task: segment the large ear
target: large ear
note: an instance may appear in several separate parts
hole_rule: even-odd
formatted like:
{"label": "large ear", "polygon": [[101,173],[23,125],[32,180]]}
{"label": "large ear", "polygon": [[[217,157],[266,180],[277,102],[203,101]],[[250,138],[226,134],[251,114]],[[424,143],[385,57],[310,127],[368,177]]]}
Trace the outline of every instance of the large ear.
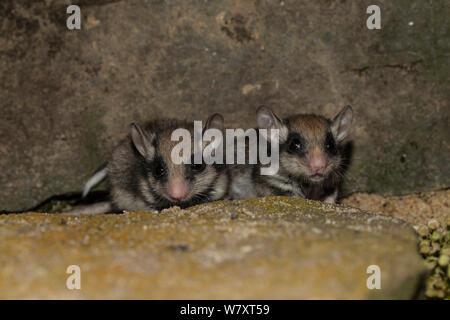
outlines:
{"label": "large ear", "polygon": [[[216,113],[210,116],[209,116],[203,129],[204,135],[202,137],[208,141],[211,141],[213,135],[214,136],[213,140],[205,145],[203,152],[204,159],[207,164],[211,164],[215,161],[220,161],[223,155],[220,147],[221,147],[223,141],[223,137],[222,133],[224,128],[224,119],[222,115],[218,113]],[[209,155],[205,159],[205,153]],[[210,129],[214,129],[216,130],[206,131]],[[218,155],[219,159],[214,158]],[[218,130],[219,132],[215,131]]]}
{"label": "large ear", "polygon": [[146,133],[139,125],[139,124],[133,122],[130,126],[131,130],[131,138],[134,145],[140,154],[144,157],[149,157],[149,158],[153,157],[155,151],[154,147],[152,143],[153,138]]}
{"label": "large ear", "polygon": [[261,106],[257,109],[256,113],[256,117],[258,128],[263,129],[280,129],[282,125],[282,124],[281,120],[277,117],[269,107],[265,106]]}
{"label": "large ear", "polygon": [[224,126],[224,119],[222,115],[218,113],[216,113],[212,115],[207,119],[205,126],[203,130],[211,129],[211,128],[220,130],[221,131],[223,130]]}
{"label": "large ear", "polygon": [[[282,143],[287,139],[288,132],[287,128],[279,118],[275,114],[269,107],[265,106],[261,106],[256,110],[256,115],[257,125],[259,129],[279,129],[279,142]],[[272,134],[269,132],[271,140],[273,138]]]}
{"label": "large ear", "polygon": [[347,105],[340,111],[332,121],[331,126],[331,130],[333,135],[338,143],[343,141],[347,136],[349,134],[352,122],[353,116],[353,112],[351,106]]}

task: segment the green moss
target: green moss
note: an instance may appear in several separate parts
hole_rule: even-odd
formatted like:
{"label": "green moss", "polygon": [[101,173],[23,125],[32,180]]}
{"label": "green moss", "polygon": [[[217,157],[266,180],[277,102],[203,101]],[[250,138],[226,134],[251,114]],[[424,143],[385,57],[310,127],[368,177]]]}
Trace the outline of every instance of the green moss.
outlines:
{"label": "green moss", "polygon": [[416,230],[420,239],[420,251],[427,267],[431,271],[429,276],[426,281],[425,296],[430,299],[450,299],[450,267],[449,263],[450,249],[450,217],[448,217],[447,226],[440,226],[438,220],[429,220],[427,229],[425,226],[421,226]]}
{"label": "green moss", "polygon": [[[411,297],[423,268],[415,247],[415,235],[409,226],[395,219],[373,215],[360,210],[289,197],[268,197],[266,198],[208,203],[183,210],[175,207],[159,212],[134,212],[117,215],[74,216],[31,213],[18,215],[13,214],[0,216],[2,229],[0,245],[0,262],[15,254],[15,259],[0,269],[0,277],[11,290],[3,290],[4,298],[63,298],[72,293],[60,284],[66,281],[64,272],[69,264],[77,264],[85,271],[81,298],[128,298],[179,299],[183,298],[286,299],[356,299],[397,297],[403,299]],[[365,269],[375,260],[385,271],[385,286],[374,296],[368,296]],[[41,270],[38,278],[26,271],[31,267]],[[411,280],[405,288],[402,275]],[[232,212],[238,212],[237,218],[231,219]],[[55,280],[55,274],[62,275]]]}

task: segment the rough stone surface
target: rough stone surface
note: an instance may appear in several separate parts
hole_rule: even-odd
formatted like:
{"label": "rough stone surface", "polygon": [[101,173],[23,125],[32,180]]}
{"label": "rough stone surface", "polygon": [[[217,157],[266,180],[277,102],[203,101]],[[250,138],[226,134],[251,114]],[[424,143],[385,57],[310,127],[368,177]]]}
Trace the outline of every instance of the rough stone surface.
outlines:
{"label": "rough stone surface", "polygon": [[450,217],[450,189],[432,192],[426,192],[410,194],[403,196],[399,196],[383,197],[379,195],[371,194],[357,193],[341,200],[343,205],[355,207],[364,210],[376,213],[380,213],[394,217],[406,221],[412,225],[417,226],[422,224],[426,225],[430,219],[437,219],[443,227],[447,218]]}
{"label": "rough stone surface", "polygon": [[[402,221],[389,217],[371,214],[357,209],[286,197],[271,197],[230,202],[223,201],[206,204],[185,210],[175,208],[153,213],[136,212],[119,215],[76,216],[41,214],[36,213],[0,215],[0,298],[114,298],[203,299],[359,299],[393,298],[404,299],[415,297],[424,267],[417,250],[417,241],[413,229]],[[69,265],[79,265],[82,273],[81,290],[69,290],[65,288],[67,276],[66,269]],[[378,265],[381,269],[381,290],[368,290],[366,269],[370,265]]]}
{"label": "rough stone surface", "polygon": [[366,29],[366,8],[374,1],[196,1],[106,1],[102,0],[78,1],[82,10],[82,31],[69,31],[65,26],[67,1],[1,0],[0,5],[0,179],[0,210],[24,210],[53,195],[77,191],[90,173],[108,157],[112,149],[125,134],[131,121],[163,116],[201,120],[214,111],[224,113],[227,127],[246,127],[254,125],[254,112],[261,103],[271,106],[282,116],[297,112],[316,112],[331,117],[348,103],[355,109],[354,144],[354,161],[344,188],[347,193],[356,191],[389,194],[444,188],[450,186],[449,149],[449,43],[448,1],[378,1],[382,11],[382,30]]}

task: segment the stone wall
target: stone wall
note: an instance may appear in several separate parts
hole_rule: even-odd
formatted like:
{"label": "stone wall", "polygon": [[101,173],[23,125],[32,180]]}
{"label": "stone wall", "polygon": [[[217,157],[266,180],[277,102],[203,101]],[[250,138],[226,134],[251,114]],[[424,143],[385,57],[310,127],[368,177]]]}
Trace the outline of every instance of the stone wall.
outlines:
{"label": "stone wall", "polygon": [[272,106],[281,117],[296,112],[315,112],[331,117],[347,104],[353,105],[356,124],[353,129],[354,159],[344,189],[346,193],[358,191],[392,194],[450,187],[449,147],[449,19],[450,10],[446,1],[376,1],[381,8],[382,30],[366,29],[366,9],[373,1],[154,1],[78,1],[82,11],[82,30],[70,31],[65,27],[67,1],[50,1],[2,0],[0,4],[0,122],[0,210],[20,210],[29,208],[52,195],[80,191],[82,183],[109,155],[114,146],[125,135],[132,120],[142,121],[160,115],[199,120],[214,112],[221,112],[225,117],[227,126],[254,126],[254,110],[261,104]]}

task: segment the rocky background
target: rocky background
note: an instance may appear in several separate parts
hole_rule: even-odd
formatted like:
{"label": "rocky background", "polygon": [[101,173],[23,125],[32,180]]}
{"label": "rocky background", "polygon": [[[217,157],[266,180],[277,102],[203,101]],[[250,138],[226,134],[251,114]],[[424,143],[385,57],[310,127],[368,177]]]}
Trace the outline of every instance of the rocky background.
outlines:
{"label": "rocky background", "polygon": [[[35,208],[41,213],[0,214],[0,298],[222,298],[368,299],[450,298],[450,159],[449,99],[450,5],[448,1],[333,1],[213,0],[195,1],[79,0],[1,0],[0,11],[0,212],[19,211]],[[209,203],[183,210],[176,207],[157,212],[126,212],[120,215],[76,216],[51,214],[77,202],[83,182],[110,154],[115,145],[126,135],[129,123],[161,116],[202,120],[215,111],[224,114],[227,127],[254,127],[254,112],[261,103],[271,106],[281,117],[298,112],[313,112],[332,117],[347,103],[356,111],[352,137],[353,160],[343,190],[342,207],[302,199],[278,197]],[[66,290],[67,265],[79,264],[83,273],[83,291]],[[79,4],[82,11],[82,30],[71,31],[66,28],[67,5]],[[382,30],[366,29],[366,8],[373,3],[381,7]],[[382,290],[367,289],[367,266],[374,264],[382,268]]]}
{"label": "rocky background", "polygon": [[[415,232],[407,223],[391,217],[376,215],[353,208],[338,207],[304,199],[283,197],[213,202],[183,210],[175,207],[158,212],[129,212],[119,215],[74,216],[32,213],[0,215],[0,299],[408,299],[422,297],[423,278],[428,272],[418,252]],[[65,285],[68,277],[66,270],[69,265],[78,265],[81,271],[81,290],[68,290]],[[367,287],[368,278],[373,272],[366,272],[370,265],[379,266],[381,274],[381,288],[372,290]]]}
{"label": "rocky background", "polygon": [[[126,133],[131,120],[143,121],[159,115],[200,120],[217,111],[224,114],[227,126],[254,126],[254,111],[261,104],[272,106],[281,117],[295,112],[316,112],[332,118],[346,103],[352,105],[355,111],[353,161],[344,189],[345,195],[356,191],[390,195],[399,195],[412,191],[436,190],[450,186],[449,149],[449,13],[449,1],[375,1],[381,8],[382,30],[366,29],[366,8],[374,1],[289,1],[191,1],[95,0],[87,1],[1,0],[0,5],[0,210],[10,211],[25,210],[54,195],[80,191],[83,182],[109,155],[112,149]],[[66,7],[71,3],[81,5],[83,30],[69,31],[66,27]]]}

